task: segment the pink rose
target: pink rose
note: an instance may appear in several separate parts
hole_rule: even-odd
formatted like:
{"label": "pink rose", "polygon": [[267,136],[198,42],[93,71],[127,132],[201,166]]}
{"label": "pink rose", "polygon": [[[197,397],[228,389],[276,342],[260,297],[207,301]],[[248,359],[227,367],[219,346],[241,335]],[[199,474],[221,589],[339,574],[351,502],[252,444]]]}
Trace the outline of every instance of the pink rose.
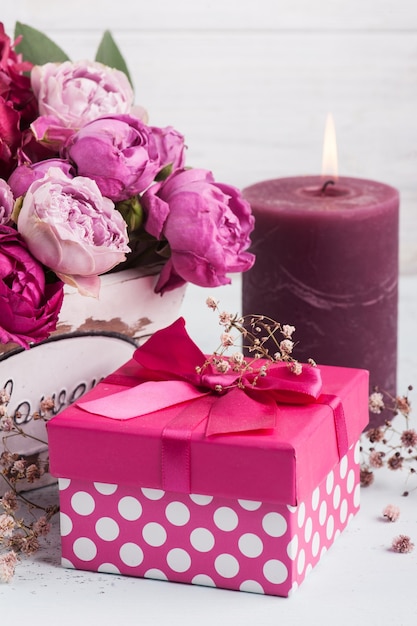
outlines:
{"label": "pink rose", "polygon": [[104,115],[129,113],[133,104],[133,91],[126,75],[122,72],[97,62],[82,61],[76,62],[67,61],[62,63],[47,63],[41,66],[36,66],[32,69],[31,78],[32,88],[38,101],[40,116],[32,125],[32,129],[37,139],[44,142],[50,143],[56,148],[62,146],[75,130],[80,128],[90,121]]}
{"label": "pink rose", "polygon": [[29,249],[35,257],[54,272],[65,282],[77,287],[82,294],[98,296],[100,283],[99,276],[125,260],[125,253],[129,251],[126,224],[111,200],[102,196],[95,182],[83,177],[68,178],[59,168],[50,168],[43,178],[34,181],[26,192],[18,218],[17,226]]}
{"label": "pink rose", "polygon": [[254,256],[246,251],[250,244],[249,234],[253,230],[254,222],[250,207],[236,188],[215,182],[211,172],[197,169],[175,171],[166,181],[150,187],[141,199],[146,215],[145,229],[152,235],[159,239],[165,238],[168,242],[171,250],[171,256],[162,271],[156,287],[158,293],[173,289],[185,282],[191,282],[204,287],[213,287],[230,283],[227,272],[240,272],[248,270],[254,264]]}
{"label": "pink rose", "polygon": [[28,349],[30,342],[38,342],[47,338],[56,327],[59,313],[62,305],[63,293],[63,285],[61,281],[51,284],[45,284],[44,270],[41,264],[32,256],[20,235],[12,228],[0,225],[0,343],[14,342]]}
{"label": "pink rose", "polygon": [[171,165],[172,170],[178,169],[183,167],[185,163],[185,152],[184,137],[172,127],[161,128],[152,126],[151,129],[157,144],[160,159],[161,169]]}
{"label": "pink rose", "polygon": [[150,127],[131,115],[120,115],[103,117],[88,123],[75,134],[68,143],[63,153],[75,166],[79,175],[86,176],[95,180],[103,195],[118,203],[144,191],[154,179],[161,168],[156,141]]}
{"label": "pink rose", "polygon": [[14,198],[11,190],[8,184],[4,180],[0,179],[0,224],[6,224],[10,221],[10,217],[13,210],[14,204]]}
{"label": "pink rose", "polygon": [[8,180],[8,184],[12,191],[15,198],[17,198],[25,194],[30,185],[36,180],[42,178],[51,167],[57,167],[67,176],[72,178],[74,173],[71,164],[63,159],[53,158],[36,162],[31,164],[27,163],[19,166],[14,170]]}

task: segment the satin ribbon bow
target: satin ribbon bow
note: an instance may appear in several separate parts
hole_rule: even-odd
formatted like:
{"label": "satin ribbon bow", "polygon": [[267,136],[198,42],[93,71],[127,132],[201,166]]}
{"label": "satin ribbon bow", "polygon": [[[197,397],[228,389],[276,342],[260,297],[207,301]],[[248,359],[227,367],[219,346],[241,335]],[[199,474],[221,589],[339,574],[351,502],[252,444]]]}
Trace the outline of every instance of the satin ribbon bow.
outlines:
{"label": "satin ribbon bow", "polygon": [[[198,404],[200,414],[207,418],[206,436],[275,428],[279,409],[277,403],[302,404],[315,403],[321,394],[322,383],[319,367],[304,367],[300,375],[293,374],[286,364],[271,362],[264,377],[248,372],[241,377],[238,372],[220,374],[209,365],[199,370],[206,361],[206,357],[187,334],[184,318],[180,318],[171,325],[157,332],[142,346],[135,351],[134,358],[142,367],[137,384],[133,387],[102,398],[77,403],[83,410],[110,418],[121,420],[139,417],[172,406],[192,402],[190,409],[196,410]],[[218,392],[219,384],[223,391]]]}

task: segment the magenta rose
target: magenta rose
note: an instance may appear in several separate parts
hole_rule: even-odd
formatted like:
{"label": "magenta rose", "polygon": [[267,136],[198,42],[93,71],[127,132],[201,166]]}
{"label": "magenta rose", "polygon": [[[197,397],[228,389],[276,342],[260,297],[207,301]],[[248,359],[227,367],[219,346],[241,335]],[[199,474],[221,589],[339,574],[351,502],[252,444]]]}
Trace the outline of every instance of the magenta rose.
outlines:
{"label": "magenta rose", "polygon": [[0,179],[0,224],[7,224],[10,220],[11,214],[13,210],[14,204],[14,198],[11,190],[8,184],[4,180]]}
{"label": "magenta rose", "polygon": [[59,276],[64,282],[77,287],[82,294],[97,296],[100,284],[99,275],[106,272],[125,260],[125,253],[129,252],[126,224],[111,200],[102,196],[95,182],[83,177],[68,178],[59,168],[50,168],[44,177],[32,183],[24,196],[17,222],[18,229],[34,256]]}
{"label": "magenta rose", "polygon": [[4,25],[0,22],[0,95],[4,101],[10,104],[15,110],[19,112],[20,122],[20,127],[23,129],[28,127],[38,113],[37,103],[32,91],[30,79],[26,74],[32,67],[31,63],[23,60],[22,55],[16,53],[14,49],[14,45],[19,42],[19,39],[13,44],[4,29]]}
{"label": "magenta rose", "polygon": [[17,152],[22,140],[22,134],[19,127],[20,123],[20,115],[14,108],[1,97],[0,98],[0,177],[7,179],[15,166],[17,161]]}
{"label": "magenta rose", "polygon": [[122,72],[97,62],[82,61],[76,62],[66,61],[62,63],[47,63],[41,66],[36,66],[32,69],[31,78],[32,87],[38,102],[40,116],[32,125],[32,129],[37,139],[51,144],[56,148],[62,146],[71,134],[93,119],[110,114],[114,115],[129,113],[132,109],[134,93],[126,75]]}
{"label": "magenta rose", "polygon": [[23,61],[21,56],[15,52],[13,44],[4,30],[4,26],[0,22],[0,152],[0,177],[7,179],[16,164],[17,152],[21,145],[27,141],[27,135],[32,134],[27,130],[30,124],[38,114],[37,103],[31,89],[30,78],[23,73],[30,71],[32,64]]}
{"label": "magenta rose", "polygon": [[152,235],[159,239],[165,238],[168,242],[171,250],[171,256],[162,271],[155,290],[160,293],[173,289],[186,282],[190,282],[205,287],[214,287],[230,283],[227,273],[246,271],[254,264],[254,256],[246,251],[250,244],[249,236],[254,227],[254,219],[249,205],[236,188],[224,184],[216,183],[211,172],[199,169],[177,170],[165,181],[150,187],[141,199],[146,215],[145,229]]}
{"label": "magenta rose", "polygon": [[12,173],[8,180],[8,184],[12,191],[15,198],[17,198],[24,195],[31,184],[35,181],[43,177],[51,167],[57,167],[68,177],[72,178],[74,174],[73,168],[69,162],[63,159],[53,158],[33,163],[28,163],[18,166]]}
{"label": "magenta rose", "polygon": [[63,293],[63,283],[59,281],[52,284],[45,284],[44,268],[31,254],[21,236],[12,228],[0,224],[0,343],[14,342],[28,349],[31,342],[36,343],[47,338],[56,327],[59,313],[62,305]]}
{"label": "magenta rose", "polygon": [[63,153],[75,166],[79,175],[86,176],[95,180],[103,195],[118,203],[144,191],[154,179],[157,173],[161,169],[157,144],[150,127],[143,123],[135,117],[126,115],[103,117],[88,123],[71,138]]}

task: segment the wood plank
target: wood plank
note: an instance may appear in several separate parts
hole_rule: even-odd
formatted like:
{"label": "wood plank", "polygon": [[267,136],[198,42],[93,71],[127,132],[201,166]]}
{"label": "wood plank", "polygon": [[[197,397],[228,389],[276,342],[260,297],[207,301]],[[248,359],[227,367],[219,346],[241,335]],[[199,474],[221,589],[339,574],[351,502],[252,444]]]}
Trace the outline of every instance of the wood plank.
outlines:
{"label": "wood plank", "polygon": [[16,19],[48,32],[76,31],[93,29],[100,31],[110,27],[116,31],[154,31],[191,30],[238,31],[243,30],[288,31],[317,31],[354,30],[359,31],[394,30],[408,31],[417,28],[417,12],[414,0],[374,0],[365,2],[361,0],[320,0],[320,4],[309,0],[259,0],[255,2],[251,0],[179,0],[173,2],[140,3],[129,0],[119,0],[115,2],[108,0],[72,0],[70,5],[52,0],[19,0],[19,2],[7,2],[2,8],[2,19],[9,29]]}

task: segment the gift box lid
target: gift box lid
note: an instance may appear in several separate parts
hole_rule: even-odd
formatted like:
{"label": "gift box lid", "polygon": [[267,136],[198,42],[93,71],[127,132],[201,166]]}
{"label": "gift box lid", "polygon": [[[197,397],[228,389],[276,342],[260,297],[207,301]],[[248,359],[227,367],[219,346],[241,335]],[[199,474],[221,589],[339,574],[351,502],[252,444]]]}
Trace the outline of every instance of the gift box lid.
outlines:
{"label": "gift box lid", "polygon": [[[268,429],[207,436],[205,421],[198,414],[200,404],[191,399],[168,407],[130,419],[111,419],[85,409],[88,404],[71,406],[54,417],[48,424],[50,471],[54,476],[105,483],[134,485],[142,487],[267,502],[275,502],[295,506],[309,495],[359,437],[368,422],[368,372],[364,370],[319,365],[322,382],[321,394],[317,401],[302,405],[280,404],[276,426]],[[105,403],[126,390],[141,384],[142,366],[132,359],[100,383],[81,399],[86,403],[100,399]],[[177,441],[174,427],[186,404],[188,419],[196,412],[196,418]],[[333,398],[342,410],[342,425],[338,421]],[[167,431],[170,435],[168,449],[164,441]],[[234,409],[239,412],[239,402]]]}

